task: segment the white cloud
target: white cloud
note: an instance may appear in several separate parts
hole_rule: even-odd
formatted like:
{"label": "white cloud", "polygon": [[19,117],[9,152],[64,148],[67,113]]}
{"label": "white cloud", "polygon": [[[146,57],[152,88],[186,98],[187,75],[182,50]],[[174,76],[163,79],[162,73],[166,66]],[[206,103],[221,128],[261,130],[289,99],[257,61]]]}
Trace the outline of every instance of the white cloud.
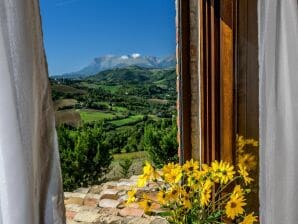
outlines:
{"label": "white cloud", "polygon": [[126,55],[124,55],[119,58],[123,59],[127,59],[130,58]]}
{"label": "white cloud", "polygon": [[131,56],[135,59],[140,57],[141,55],[138,53],[133,53]]}

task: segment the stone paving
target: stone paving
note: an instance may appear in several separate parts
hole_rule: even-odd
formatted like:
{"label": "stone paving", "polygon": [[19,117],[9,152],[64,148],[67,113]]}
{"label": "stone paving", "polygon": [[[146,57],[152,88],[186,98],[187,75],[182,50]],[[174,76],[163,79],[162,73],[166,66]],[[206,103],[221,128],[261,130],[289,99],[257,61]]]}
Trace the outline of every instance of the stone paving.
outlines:
{"label": "stone paving", "polygon": [[[129,179],[122,179],[118,181],[108,182],[101,185],[93,186],[89,188],[80,188],[73,192],[64,192],[65,201],[67,224],[140,224],[168,224],[168,222],[163,218],[156,216],[149,216],[144,213],[143,209],[141,209],[137,203],[126,205],[125,201],[127,200],[127,191],[132,189],[136,184],[138,176],[133,176]],[[153,211],[156,214],[161,211],[160,207],[156,204]],[[148,188],[144,190],[150,190],[150,186]],[[154,193],[151,197],[155,197]]]}

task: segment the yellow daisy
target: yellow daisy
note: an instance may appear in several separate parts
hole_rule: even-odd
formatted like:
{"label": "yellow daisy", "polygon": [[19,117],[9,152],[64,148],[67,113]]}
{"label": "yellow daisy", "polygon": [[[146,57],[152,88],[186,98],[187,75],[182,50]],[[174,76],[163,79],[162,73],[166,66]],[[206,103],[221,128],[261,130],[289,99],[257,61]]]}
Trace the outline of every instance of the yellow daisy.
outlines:
{"label": "yellow daisy", "polygon": [[137,181],[137,186],[139,187],[143,187],[147,184],[149,177],[150,176],[144,175],[140,175]]}
{"label": "yellow daisy", "polygon": [[239,223],[242,224],[253,224],[253,223],[258,221],[257,218],[257,216],[254,216],[254,213],[250,213],[249,215],[245,216],[242,222]]}
{"label": "yellow daisy", "polygon": [[137,190],[135,189],[132,190],[127,192],[128,196],[128,199],[126,203],[131,203],[136,201],[136,196]]}
{"label": "yellow daisy", "polygon": [[241,187],[240,185],[236,185],[234,188],[233,193],[232,191],[232,195],[234,195],[240,197],[244,196],[244,191]]}
{"label": "yellow daisy", "polygon": [[145,212],[149,212],[152,208],[153,203],[148,196],[144,194],[143,197],[143,199],[138,203],[140,207],[144,209]]}
{"label": "yellow daisy", "polygon": [[225,184],[229,181],[233,179],[235,173],[234,168],[233,166],[226,162],[220,161],[221,162],[215,161],[213,163],[212,161],[211,167],[213,175],[214,180],[215,182],[219,182]]}
{"label": "yellow daisy", "polygon": [[225,210],[227,217],[232,219],[233,220],[238,216],[244,213],[244,209],[243,207],[247,204],[243,201],[245,200],[244,197],[240,197],[237,195],[231,195],[230,199],[227,203],[225,207]]}
{"label": "yellow daisy", "polygon": [[182,199],[182,203],[184,207],[184,208],[189,209],[193,208],[192,207],[192,204],[188,195],[186,194],[184,195],[183,195]]}
{"label": "yellow daisy", "polygon": [[191,187],[193,189],[197,189],[199,188],[199,184],[201,179],[203,175],[201,171],[197,171],[197,170],[195,171],[190,175],[187,177],[187,185]]}
{"label": "yellow daisy", "polygon": [[254,147],[258,147],[259,146],[259,142],[253,139],[247,139],[246,142],[247,145],[250,145]]}
{"label": "yellow daisy", "polygon": [[167,204],[167,196],[166,192],[162,191],[159,191],[157,195],[157,201],[161,204],[163,204],[161,205]]}
{"label": "yellow daisy", "polygon": [[246,144],[246,142],[243,136],[241,136],[237,135],[236,138],[236,142],[237,152],[239,153],[243,153],[243,150]]}
{"label": "yellow daisy", "polygon": [[238,172],[241,176],[243,179],[245,183],[245,185],[246,185],[250,184],[253,180],[254,179],[249,177],[249,173],[247,172],[247,168],[241,164],[239,162],[238,167],[239,167]]}
{"label": "yellow daisy", "polygon": [[183,166],[183,170],[189,175],[190,175],[194,172],[198,170],[199,170],[199,163],[198,161],[194,161],[192,158],[190,161],[186,161],[186,162]]}
{"label": "yellow daisy", "polygon": [[201,190],[200,195],[200,204],[202,207],[208,205],[208,204],[210,201],[212,190],[212,182],[209,180],[207,180],[204,184]]}
{"label": "yellow daisy", "polygon": [[251,170],[255,169],[257,164],[256,159],[257,158],[253,155],[249,153],[244,153],[246,154],[242,154],[238,156],[238,163],[245,167],[248,171]]}
{"label": "yellow daisy", "polygon": [[201,170],[204,175],[211,171],[211,167],[210,167],[206,164],[202,164],[201,166]]}
{"label": "yellow daisy", "polygon": [[143,168],[143,174],[146,175],[150,176],[154,171],[154,169],[148,161],[147,162],[146,160],[145,165]]}
{"label": "yellow daisy", "polygon": [[180,195],[181,191],[180,187],[176,186],[173,187],[168,191],[166,195],[168,196],[166,196],[167,200],[171,201],[174,200],[176,200]]}
{"label": "yellow daisy", "polygon": [[250,145],[254,147],[258,147],[259,146],[259,142],[254,139],[245,139],[244,136],[241,136],[237,135],[236,138],[236,142],[237,152],[240,153],[244,153],[244,149],[246,145]]}
{"label": "yellow daisy", "polygon": [[170,184],[174,184],[179,182],[181,180],[182,176],[182,169],[180,165],[175,165],[173,169],[167,170],[167,172],[164,172],[164,177],[166,181]]}
{"label": "yellow daisy", "polygon": [[139,176],[137,183],[137,186],[140,187],[144,187],[147,183],[148,181],[153,180],[157,180],[157,179],[159,176],[158,172],[156,172],[155,168],[148,162],[146,160],[146,163],[144,167],[143,168],[143,174]]}
{"label": "yellow daisy", "polygon": [[162,169],[163,173],[163,174],[168,173],[173,169],[175,168],[175,164],[173,163],[169,163],[165,165],[164,165]]}

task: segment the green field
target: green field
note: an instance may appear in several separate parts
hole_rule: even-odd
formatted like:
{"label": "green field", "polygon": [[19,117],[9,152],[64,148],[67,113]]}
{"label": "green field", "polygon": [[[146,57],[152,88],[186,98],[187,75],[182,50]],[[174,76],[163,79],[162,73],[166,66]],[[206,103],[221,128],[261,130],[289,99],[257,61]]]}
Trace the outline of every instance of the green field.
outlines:
{"label": "green field", "polygon": [[104,85],[98,84],[98,87],[100,87],[106,91],[108,91],[112,93],[116,93],[119,89],[120,87],[121,89],[122,85]]}
{"label": "green field", "polygon": [[144,159],[148,158],[147,152],[143,151],[138,152],[124,153],[119,154],[115,154],[113,155],[114,159],[114,162],[118,162],[123,160],[126,159]]}
{"label": "green field", "polygon": [[101,88],[105,90],[105,91],[109,91],[111,93],[116,93],[119,89],[119,88],[123,86],[119,85],[104,85],[96,83],[85,82],[81,82],[81,85],[88,88],[94,88],[92,89]]}
{"label": "green field", "polygon": [[109,113],[93,110],[79,110],[80,115],[82,120],[85,122],[102,121],[106,119],[112,119],[116,117],[117,116],[111,113]]}
{"label": "green field", "polygon": [[114,111],[122,112],[126,112],[129,110],[127,108],[118,106],[113,106],[112,109]]}
{"label": "green field", "polygon": [[119,127],[122,126],[128,125],[134,123],[142,121],[144,117],[144,115],[133,115],[135,116],[131,116],[127,118],[118,120],[111,121],[111,123]]}

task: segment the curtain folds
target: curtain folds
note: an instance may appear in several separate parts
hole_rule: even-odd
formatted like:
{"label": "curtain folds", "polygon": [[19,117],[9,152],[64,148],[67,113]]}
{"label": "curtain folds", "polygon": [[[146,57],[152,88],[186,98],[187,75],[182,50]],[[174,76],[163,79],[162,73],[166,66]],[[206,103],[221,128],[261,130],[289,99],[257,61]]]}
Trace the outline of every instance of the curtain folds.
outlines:
{"label": "curtain folds", "polygon": [[0,7],[0,224],[56,224],[65,223],[64,216],[63,193],[59,158],[50,90],[47,75],[47,67],[44,52],[38,0],[0,0]]}
{"label": "curtain folds", "polygon": [[297,167],[298,161],[298,4],[297,0],[259,0],[259,54],[260,76],[260,168],[260,191],[261,213],[261,224],[297,223],[298,217],[298,171]]}

